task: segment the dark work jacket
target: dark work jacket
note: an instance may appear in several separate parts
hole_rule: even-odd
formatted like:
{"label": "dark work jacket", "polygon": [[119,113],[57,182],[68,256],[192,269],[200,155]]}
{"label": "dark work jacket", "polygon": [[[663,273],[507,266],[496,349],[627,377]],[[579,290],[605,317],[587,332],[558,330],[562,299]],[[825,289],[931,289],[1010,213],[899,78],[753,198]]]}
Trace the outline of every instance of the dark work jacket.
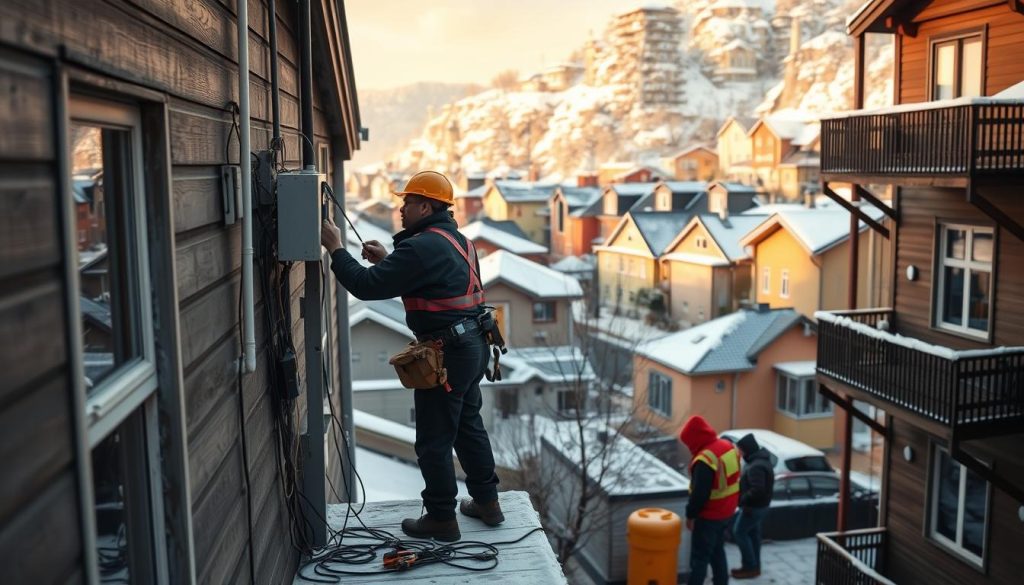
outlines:
{"label": "dark work jacket", "polygon": [[773,494],[774,472],[769,454],[766,449],[762,448],[744,457],[746,463],[740,479],[740,496],[739,507],[761,508],[769,506]]}
{"label": "dark work jacket", "polygon": [[[457,231],[457,225],[446,209],[427,217],[408,229],[394,235],[394,250],[379,263],[368,268],[362,265],[343,247],[333,252],[331,268],[339,282],[355,297],[362,300],[378,300],[404,296],[432,299],[442,299],[465,295],[469,282],[469,265],[449,241],[440,235],[423,231],[430,227],[440,228],[452,234],[465,251],[467,240]],[[417,335],[439,331],[464,318],[477,315],[483,310],[478,306],[470,309],[433,312],[423,311],[407,311],[406,318],[407,325]],[[479,275],[479,262],[474,268]]]}
{"label": "dark work jacket", "polygon": [[715,471],[709,466],[702,462],[697,462],[691,470],[689,494],[685,514],[688,519],[695,519],[708,501],[713,487]]}

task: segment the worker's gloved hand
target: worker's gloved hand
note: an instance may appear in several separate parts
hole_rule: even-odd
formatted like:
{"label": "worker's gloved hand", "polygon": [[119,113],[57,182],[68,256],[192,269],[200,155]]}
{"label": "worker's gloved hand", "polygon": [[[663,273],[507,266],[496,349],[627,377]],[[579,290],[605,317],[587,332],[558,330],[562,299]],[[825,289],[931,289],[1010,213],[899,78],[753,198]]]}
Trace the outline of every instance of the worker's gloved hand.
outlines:
{"label": "worker's gloved hand", "polygon": [[373,240],[364,242],[362,250],[362,258],[368,261],[372,264],[376,264],[383,260],[387,256],[387,252],[383,245],[379,241]]}
{"label": "worker's gloved hand", "polygon": [[321,243],[331,254],[342,247],[341,234],[340,230],[336,224],[329,218],[324,218],[321,228]]}

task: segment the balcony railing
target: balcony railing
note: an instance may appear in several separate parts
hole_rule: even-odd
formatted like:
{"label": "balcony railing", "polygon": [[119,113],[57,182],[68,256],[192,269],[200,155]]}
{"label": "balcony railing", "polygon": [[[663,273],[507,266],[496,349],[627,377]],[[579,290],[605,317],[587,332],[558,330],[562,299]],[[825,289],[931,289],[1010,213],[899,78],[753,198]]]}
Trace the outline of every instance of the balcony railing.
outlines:
{"label": "balcony railing", "polygon": [[1007,426],[1024,423],[1024,348],[1000,348],[988,350],[956,351],[895,334],[891,309],[816,313],[819,322],[817,368],[820,374],[947,427],[963,431],[992,428],[1001,423]]}
{"label": "balcony railing", "polygon": [[886,543],[886,528],[876,528],[838,533],[817,534],[818,544],[815,584],[820,585],[868,585],[872,584],[889,585],[894,583],[882,576]]}
{"label": "balcony railing", "polygon": [[910,106],[900,111],[851,113],[847,116],[821,120],[821,173],[834,175],[969,176],[988,174],[1024,173],[1024,101],[975,98],[949,101],[950,105],[942,107],[939,102]]}

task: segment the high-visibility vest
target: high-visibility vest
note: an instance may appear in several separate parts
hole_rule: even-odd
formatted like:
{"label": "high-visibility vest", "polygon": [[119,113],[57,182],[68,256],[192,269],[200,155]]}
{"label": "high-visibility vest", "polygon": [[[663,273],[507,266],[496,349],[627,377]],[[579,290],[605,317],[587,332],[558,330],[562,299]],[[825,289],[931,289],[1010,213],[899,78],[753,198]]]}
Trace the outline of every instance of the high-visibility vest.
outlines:
{"label": "high-visibility vest", "polygon": [[739,497],[740,467],[739,455],[732,443],[723,439],[717,439],[693,458],[690,465],[691,474],[694,465],[699,462],[706,464],[715,474],[709,499],[698,515],[702,518],[713,520],[718,520],[732,517],[737,508]]}
{"label": "high-visibility vest", "polygon": [[425,311],[434,312],[471,309],[485,302],[484,292],[476,267],[477,254],[472,241],[466,238],[467,249],[463,250],[454,237],[448,232],[439,228],[431,227],[420,233],[431,232],[437,234],[445,238],[459,253],[467,263],[469,268],[469,283],[465,295],[440,299],[430,299],[402,296],[404,306],[407,311]]}

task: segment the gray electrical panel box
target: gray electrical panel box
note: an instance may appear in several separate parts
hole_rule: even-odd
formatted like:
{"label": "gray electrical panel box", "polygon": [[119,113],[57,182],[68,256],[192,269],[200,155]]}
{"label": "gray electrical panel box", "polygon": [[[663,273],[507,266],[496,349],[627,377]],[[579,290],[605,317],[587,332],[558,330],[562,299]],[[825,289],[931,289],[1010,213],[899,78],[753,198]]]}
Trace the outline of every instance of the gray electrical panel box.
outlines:
{"label": "gray electrical panel box", "polygon": [[319,261],[321,257],[320,233],[321,225],[321,187],[325,180],[325,175],[311,171],[298,171],[277,174],[278,249],[278,260],[283,261]]}

